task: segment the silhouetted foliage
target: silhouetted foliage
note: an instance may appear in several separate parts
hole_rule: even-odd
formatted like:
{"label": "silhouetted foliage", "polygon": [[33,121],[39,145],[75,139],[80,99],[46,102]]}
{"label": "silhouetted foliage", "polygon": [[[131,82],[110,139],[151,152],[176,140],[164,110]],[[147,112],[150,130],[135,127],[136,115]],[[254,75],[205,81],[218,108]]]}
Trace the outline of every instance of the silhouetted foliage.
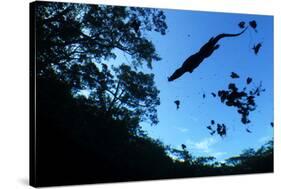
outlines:
{"label": "silhouetted foliage", "polygon": [[[127,7],[63,3],[37,2],[35,9],[36,33],[36,54],[37,114],[38,160],[38,183],[45,185],[52,185],[93,182],[107,182],[127,180],[152,179],[168,173],[161,173],[162,162],[173,162],[166,154],[165,148],[161,143],[146,136],[139,123],[146,120],[154,125],[158,122],[156,106],[160,105],[159,92],[154,83],[154,75],[141,72],[137,70],[145,62],[150,69],[152,66],[152,62],[160,59],[152,42],[145,37],[146,32],[154,31],[165,35],[166,29],[165,16],[161,10]],[[110,66],[110,60],[116,58],[117,50],[124,52],[131,58],[131,65],[119,64]],[[143,167],[152,167],[156,172],[147,169]]]}
{"label": "silhouetted foliage", "polygon": [[246,131],[249,133],[252,133],[252,131],[247,128],[246,127]]}
{"label": "silhouetted foliage", "polygon": [[206,95],[204,92],[202,96],[203,98],[203,100],[206,96]]}
{"label": "silhouetted foliage", "polygon": [[[156,107],[160,104],[159,91],[154,84],[154,75],[145,73],[139,70],[140,66],[144,64],[151,68],[152,62],[160,59],[152,42],[145,37],[145,33],[153,31],[165,35],[167,27],[164,14],[161,10],[129,7],[64,3],[37,2],[35,15],[36,25],[36,138],[36,180],[42,186],[87,183],[127,181],[217,175],[269,171],[273,170],[273,162],[268,149],[256,151],[255,156],[264,157],[258,160],[264,160],[262,169],[250,161],[243,161],[243,165],[235,167],[217,162],[213,163],[215,157],[193,157],[185,144],[181,144],[181,149],[175,149],[165,145],[159,140],[149,138],[140,125],[140,122],[147,121],[153,125],[158,123]],[[116,58],[119,51],[127,54],[130,58],[130,66],[123,63],[110,64],[112,59]],[[213,119],[210,126],[211,134],[216,132],[223,137],[226,133],[226,128],[224,124],[217,124],[217,129]],[[231,93],[239,91],[232,85],[223,100],[231,101]],[[260,93],[261,88],[251,92],[253,96]],[[203,57],[210,56],[212,52],[208,51]],[[181,101],[175,100],[178,109]]]}
{"label": "silhouetted foliage", "polygon": [[226,126],[223,124],[217,124],[217,133],[221,136],[225,136],[226,134]]}
{"label": "silhouetted foliage", "polygon": [[252,49],[253,49],[254,53],[257,55],[258,54],[260,49],[262,46],[262,44],[260,43],[258,43],[254,45]]}
{"label": "silhouetted foliage", "polygon": [[252,78],[248,77],[246,81],[247,85],[251,83],[252,82]]}
{"label": "silhouetted foliage", "polygon": [[[155,31],[165,35],[167,27],[165,20],[165,16],[162,11],[155,9],[148,9],[132,7],[109,6],[66,3],[59,3],[39,2],[36,8],[37,44],[37,62],[39,62],[38,73],[43,74],[53,71],[59,72],[62,78],[66,72],[72,65],[79,64],[85,64],[90,60],[95,60],[99,62],[103,59],[115,58],[116,56],[113,50],[119,49],[131,56],[133,65],[138,66],[146,62],[148,67],[152,67],[152,61],[161,59],[156,53],[155,48],[151,41],[144,37],[145,31]],[[136,32],[136,23],[140,26]]]}
{"label": "silhouetted foliage", "polygon": [[238,25],[241,29],[245,28],[245,22],[243,21],[241,21]]}
{"label": "silhouetted foliage", "polygon": [[235,79],[240,77],[239,76],[237,73],[233,72],[231,72],[231,78]]}
{"label": "silhouetted foliage", "polygon": [[213,120],[211,120],[211,125],[207,126],[206,128],[210,131],[210,135],[214,135],[216,133],[220,136],[222,136],[220,137],[226,136],[226,131],[227,129],[225,124],[223,122],[222,124],[218,123],[215,126],[215,121]]}
{"label": "silhouetted foliage", "polygon": [[257,26],[257,24],[255,20],[253,20],[249,22],[249,24],[254,30],[255,31],[257,32],[256,28]]}
{"label": "silhouetted foliage", "polygon": [[175,100],[174,103],[176,104],[176,108],[179,109],[180,103],[180,101],[179,100]]}
{"label": "silhouetted foliage", "polygon": [[215,159],[214,157],[198,157],[193,160],[193,164],[200,165],[200,166],[205,165],[211,162],[212,161],[216,160]]}
{"label": "silhouetted foliage", "polygon": [[228,86],[228,90],[222,90],[218,91],[218,95],[220,98],[221,102],[226,104],[228,106],[232,106],[236,108],[238,113],[241,114],[241,123],[246,124],[250,123],[249,116],[250,112],[255,110],[257,105],[256,106],[255,100],[256,96],[260,96],[260,92],[266,91],[260,87],[262,87],[261,83],[258,87],[249,91],[245,91],[244,89],[240,91],[239,90],[234,83],[230,83]]}
{"label": "silhouetted foliage", "polygon": [[192,156],[188,150],[187,151],[185,144],[183,147],[182,145],[182,149],[183,150],[173,149],[170,150],[172,154],[176,157],[177,160],[185,162],[186,164],[190,164],[192,160],[193,157]]}
{"label": "silhouetted foliage", "polygon": [[272,172],[273,170],[273,141],[271,140],[264,145],[260,147],[260,148],[256,150],[252,149],[244,150],[244,152],[238,156],[232,157],[226,160],[227,165],[231,167],[232,167],[233,174],[234,173],[238,173],[242,171],[246,173],[253,173]]}
{"label": "silhouetted foliage", "polygon": [[[159,141],[148,137],[142,129],[138,126],[139,120],[137,117],[124,115],[124,119],[109,117],[102,111],[85,97],[80,95],[77,99],[72,97],[71,88],[68,84],[62,83],[59,79],[52,78],[48,79],[37,79],[37,86],[38,92],[37,111],[38,117],[37,121],[38,127],[37,153],[40,155],[37,164],[39,184],[44,185],[54,185],[99,182],[111,182],[137,180],[156,179],[186,177],[218,175],[260,172],[271,172],[273,163],[269,157],[261,159],[262,165],[262,170],[260,164],[256,165],[247,160],[242,166],[236,167],[223,165],[217,162],[210,164],[215,158],[201,157],[193,157],[185,144],[181,145],[182,150],[174,149],[169,148]],[[248,162],[252,164],[245,164]]]}
{"label": "silhouetted foliage", "polygon": [[129,55],[132,59],[131,64],[136,68],[146,62],[148,67],[152,68],[152,61],[160,60],[151,41],[144,37],[145,32],[154,31],[159,32],[164,35],[166,31],[165,16],[162,11],[154,9],[147,9],[131,7],[127,7],[62,3],[56,3],[40,2],[36,7],[36,17],[37,29],[36,33],[37,47],[37,77],[47,77],[54,75],[71,86],[72,92],[77,95],[80,91],[84,90],[91,91],[87,102],[95,104],[105,113],[115,117],[130,113],[142,120],[149,119],[153,125],[158,122],[155,106],[159,105],[160,101],[158,95],[159,91],[155,88],[152,74],[145,74],[141,72],[134,71],[127,65],[116,66],[110,68],[102,62],[107,61],[111,58],[116,58],[116,50],[118,49]]}

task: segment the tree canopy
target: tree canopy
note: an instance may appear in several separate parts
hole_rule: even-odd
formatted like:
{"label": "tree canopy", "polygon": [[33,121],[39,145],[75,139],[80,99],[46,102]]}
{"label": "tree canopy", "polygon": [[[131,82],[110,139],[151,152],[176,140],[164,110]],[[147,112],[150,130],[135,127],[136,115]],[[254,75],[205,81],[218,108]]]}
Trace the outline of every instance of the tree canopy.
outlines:
{"label": "tree canopy", "polygon": [[[141,120],[150,120],[152,124],[157,124],[158,120],[157,117],[156,106],[160,104],[159,93],[154,83],[153,74],[147,74],[137,71],[139,66],[146,64],[148,68],[152,68],[152,62],[160,59],[151,40],[146,37],[146,32],[157,32],[163,35],[166,33],[167,26],[165,22],[165,15],[161,10],[130,7],[95,5],[87,5],[64,3],[51,3],[45,2],[39,4],[36,8],[36,51],[37,71],[38,77],[48,77],[53,76],[70,85],[74,94],[82,90],[90,91],[88,101],[98,106],[106,113],[116,118],[129,113],[137,117]],[[117,49],[127,54],[131,59],[131,65],[112,65],[112,67],[107,66],[110,59],[115,59],[117,56]],[[133,71],[130,66],[136,68]]]}

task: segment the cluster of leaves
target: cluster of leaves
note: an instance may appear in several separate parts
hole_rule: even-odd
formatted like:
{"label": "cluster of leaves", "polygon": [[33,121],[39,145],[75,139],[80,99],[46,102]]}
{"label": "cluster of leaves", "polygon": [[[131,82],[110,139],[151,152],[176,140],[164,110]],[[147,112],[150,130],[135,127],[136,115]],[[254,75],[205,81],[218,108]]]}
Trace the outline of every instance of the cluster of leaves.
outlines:
{"label": "cluster of leaves", "polygon": [[221,136],[221,137],[226,135],[226,131],[227,129],[225,124],[223,122],[222,124],[218,123],[215,125],[215,121],[213,120],[211,120],[211,125],[210,125],[206,127],[210,132],[211,135],[214,135],[216,133]]}
{"label": "cluster of leaves", "polygon": [[[222,103],[226,104],[227,106],[234,107],[238,110],[237,111],[241,116],[241,122],[244,124],[248,124],[252,121],[249,120],[249,114],[256,109],[257,106],[254,99],[266,90],[262,88],[262,83],[258,86],[251,90],[247,91],[247,87],[245,87],[241,90],[239,90],[235,84],[236,83],[230,83],[227,90],[220,90],[216,93],[218,94],[212,92],[211,94],[214,98],[219,97]],[[219,123],[215,125],[215,121],[211,119],[211,124],[206,127],[210,132],[211,135],[214,135],[216,133],[221,136],[225,136],[226,134],[227,129],[225,124],[224,123],[220,124]],[[237,79],[241,77],[236,73],[232,71],[230,77],[233,79]],[[253,80],[251,77],[247,77],[246,82],[247,85],[251,84]],[[250,133],[251,133],[251,131],[247,128],[246,131]]]}
{"label": "cluster of leaves", "polygon": [[220,98],[221,102],[226,104],[228,106],[232,106],[236,108],[238,113],[241,114],[241,123],[246,124],[250,123],[249,117],[248,117],[250,112],[255,110],[256,108],[255,97],[261,95],[259,94],[265,90],[260,87],[262,87],[261,85],[254,89],[249,91],[245,91],[246,87],[245,89],[239,91],[239,90],[234,83],[230,83],[228,86],[228,90],[219,90],[217,94]]}
{"label": "cluster of leaves", "polygon": [[[254,44],[252,48],[252,49],[256,55],[258,54],[260,49],[262,46],[262,42],[257,42],[259,43]],[[251,28],[257,33],[258,32],[257,29],[257,22],[254,20],[250,21],[248,22],[250,23],[248,23]],[[239,22],[238,26],[242,29],[243,29],[247,26],[244,24],[247,24],[243,21],[240,21],[242,22]]]}

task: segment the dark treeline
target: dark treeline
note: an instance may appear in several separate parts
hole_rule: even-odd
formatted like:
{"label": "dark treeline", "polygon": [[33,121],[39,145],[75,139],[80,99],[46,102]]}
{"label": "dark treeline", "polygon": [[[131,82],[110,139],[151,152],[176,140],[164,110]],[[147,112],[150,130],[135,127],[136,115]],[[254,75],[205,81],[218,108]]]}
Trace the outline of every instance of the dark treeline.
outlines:
{"label": "dark treeline", "polygon": [[54,184],[67,183],[102,182],[157,178],[161,177],[165,174],[167,178],[172,171],[167,166],[172,166],[172,160],[166,155],[165,148],[161,142],[153,140],[145,136],[139,136],[135,133],[139,132],[136,120],[128,118],[119,120],[108,117],[97,107],[93,105],[87,105],[88,101],[84,98],[74,99],[70,93],[70,89],[66,85],[55,80],[38,80],[38,85],[40,89],[38,93],[38,144],[37,149],[38,157],[38,174],[39,182],[46,184],[50,183]]}
{"label": "dark treeline", "polygon": [[38,181],[43,185],[52,185],[103,182],[124,181],[171,178],[204,176],[272,172],[273,170],[273,142],[271,141],[257,150],[250,149],[237,156],[227,159],[225,163],[216,162],[213,157],[193,157],[186,148],[180,149],[172,149],[162,143],[158,140],[153,139],[144,134],[139,128],[136,120],[130,118],[119,120],[108,117],[97,107],[89,103],[85,97],[72,98],[70,87],[54,79],[41,79],[37,81],[39,86],[38,95],[38,144],[37,148],[38,158]]}
{"label": "dark treeline", "polygon": [[[157,126],[158,120],[156,107],[160,105],[159,92],[154,82],[154,75],[140,72],[141,65],[145,64],[152,69],[152,62],[160,59],[152,42],[145,37],[145,32],[156,32],[164,36],[167,29],[164,13],[160,10],[126,7],[86,5],[62,3],[36,2],[31,10],[35,11],[34,19],[36,27],[36,126],[36,182],[38,186],[104,182],[128,181],[139,180],[203,176],[248,173],[273,172],[273,142],[268,143],[257,150],[250,149],[235,157],[230,158],[224,163],[217,163],[213,157],[195,157],[190,154],[186,146],[182,144],[182,149],[174,149],[164,145],[161,141],[150,138],[141,128],[140,123],[144,121],[150,122],[152,126]],[[111,59],[116,58],[116,48],[129,56],[131,65],[124,64],[114,65],[109,64]],[[87,91],[87,95],[82,93]]]}

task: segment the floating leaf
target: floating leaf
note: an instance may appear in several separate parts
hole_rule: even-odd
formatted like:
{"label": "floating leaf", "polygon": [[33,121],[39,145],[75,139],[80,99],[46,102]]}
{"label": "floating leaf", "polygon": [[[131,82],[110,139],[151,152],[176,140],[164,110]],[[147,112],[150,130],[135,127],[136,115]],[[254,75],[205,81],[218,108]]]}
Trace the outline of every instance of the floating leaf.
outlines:
{"label": "floating leaf", "polygon": [[249,25],[254,29],[256,29],[257,25],[256,21],[254,20],[253,20],[249,22]]}
{"label": "floating leaf", "polygon": [[246,131],[249,133],[253,133],[247,128]]}
{"label": "floating leaf", "polygon": [[241,21],[238,25],[241,29],[245,28],[245,22],[243,21]]}
{"label": "floating leaf", "polygon": [[176,104],[176,108],[179,109],[180,101],[179,100],[175,100],[174,103]]}
{"label": "floating leaf", "polygon": [[240,77],[239,76],[237,73],[233,72],[231,72],[231,78],[235,79]]}
{"label": "floating leaf", "polygon": [[262,46],[262,44],[260,43],[256,44],[255,44],[252,49],[253,49],[255,54],[257,55],[259,51]]}
{"label": "floating leaf", "polygon": [[246,84],[250,84],[252,82],[252,78],[248,77],[246,82],[248,83]]}
{"label": "floating leaf", "polygon": [[214,97],[216,97],[216,94],[213,92],[210,94]]}

